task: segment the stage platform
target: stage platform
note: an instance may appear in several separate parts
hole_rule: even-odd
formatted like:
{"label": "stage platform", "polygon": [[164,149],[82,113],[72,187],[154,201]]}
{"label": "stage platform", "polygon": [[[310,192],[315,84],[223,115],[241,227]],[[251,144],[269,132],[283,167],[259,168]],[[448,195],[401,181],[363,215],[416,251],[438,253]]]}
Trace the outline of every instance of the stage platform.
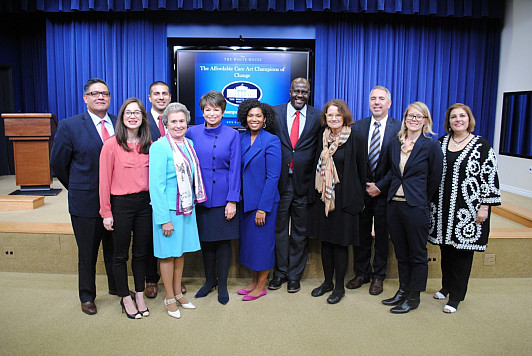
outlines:
{"label": "stage platform", "polygon": [[[44,205],[33,209],[8,211],[0,209],[0,244],[2,254],[0,258],[0,271],[18,272],[77,273],[77,249],[68,213],[67,190],[63,189],[57,196],[44,196]],[[490,239],[486,253],[476,253],[472,271],[472,277],[481,278],[532,277],[532,228],[522,224],[532,223],[532,199],[502,191],[503,203],[502,207],[494,210],[498,215],[492,214]],[[309,259],[303,278],[322,278],[322,272],[319,241],[311,238],[309,244]],[[201,277],[203,273],[201,252],[186,255],[184,277]],[[238,244],[235,240],[229,277],[250,277],[249,271],[238,263]],[[429,244],[429,277],[440,277],[439,248]],[[0,196],[7,195],[18,188],[15,184],[15,176],[0,176]],[[393,246],[390,241],[390,254],[387,274],[389,278],[397,278],[397,266],[393,250]],[[99,274],[104,274],[103,259],[100,255],[97,268]],[[347,277],[352,279],[353,271],[351,257]],[[51,188],[64,188],[56,179]],[[523,220],[519,223],[512,220],[516,216]]]}

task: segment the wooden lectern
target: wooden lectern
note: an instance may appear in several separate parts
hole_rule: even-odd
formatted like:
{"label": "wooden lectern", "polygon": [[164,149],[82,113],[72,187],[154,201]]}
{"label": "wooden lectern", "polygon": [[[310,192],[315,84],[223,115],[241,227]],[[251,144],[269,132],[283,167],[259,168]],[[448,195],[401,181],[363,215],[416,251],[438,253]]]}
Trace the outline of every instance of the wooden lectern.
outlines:
{"label": "wooden lectern", "polygon": [[5,135],[13,142],[16,183],[21,189],[10,194],[35,195],[57,195],[62,189],[51,189],[52,177],[49,160],[52,144],[57,128],[58,122],[54,115],[47,113],[25,113],[21,114],[11,113],[5,113],[1,115],[4,119]]}

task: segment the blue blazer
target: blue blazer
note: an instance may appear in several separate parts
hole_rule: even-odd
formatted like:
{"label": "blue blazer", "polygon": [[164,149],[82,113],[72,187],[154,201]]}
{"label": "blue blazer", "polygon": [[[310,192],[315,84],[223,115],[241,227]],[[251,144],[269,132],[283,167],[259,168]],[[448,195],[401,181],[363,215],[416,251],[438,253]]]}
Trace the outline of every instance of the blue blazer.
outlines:
{"label": "blue blazer", "polygon": [[249,131],[240,134],[240,138],[242,155],[242,191],[243,211],[247,212],[259,209],[270,213],[274,204],[280,201],[280,196],[277,188],[280,175],[282,158],[281,155],[281,143],[278,137],[261,129],[252,146]]}
{"label": "blue blazer", "polygon": [[[61,120],[55,136],[50,159],[50,165],[56,176],[68,191],[69,211],[71,215],[83,217],[99,217],[99,158],[103,143],[101,138],[87,110],[81,114]],[[110,115],[113,126],[116,126],[116,116]]]}
{"label": "blue blazer", "polygon": [[151,111],[150,111],[146,114],[148,114],[148,119],[150,126],[150,131],[152,143],[158,140],[161,137],[157,123],[156,123],[158,119],[154,119],[152,113],[151,115]]}
{"label": "blue blazer", "polygon": [[391,200],[399,187],[402,184],[405,197],[409,206],[427,206],[434,193],[438,190],[442,178],[443,164],[443,155],[438,141],[431,138],[426,137],[422,134],[416,142],[408,160],[405,165],[403,174],[401,174],[399,166],[401,150],[401,144],[398,138],[391,141],[389,148],[389,160],[390,170],[384,179],[376,183],[377,187],[382,191],[387,191],[387,201]]}
{"label": "blue blazer", "polygon": [[294,149],[292,146],[287,124],[287,105],[291,105],[287,103],[275,106],[278,134],[281,142],[282,160],[282,165],[281,176],[279,180],[279,192],[283,193],[288,184],[290,162],[293,160],[294,171],[292,175],[293,183],[293,187],[296,195],[303,196],[308,194],[308,190],[314,173],[314,168],[313,164],[316,147],[318,140],[318,134],[321,128],[321,111],[311,106],[307,105],[306,119],[304,128]]}
{"label": "blue blazer", "polygon": [[[149,157],[149,188],[151,203],[153,211],[153,217],[155,224],[161,225],[171,221],[171,209],[175,215],[177,200],[177,180],[172,149],[168,139],[164,138],[155,142],[150,146]],[[189,141],[193,147],[193,143],[190,139]],[[197,174],[195,171],[193,174]]]}

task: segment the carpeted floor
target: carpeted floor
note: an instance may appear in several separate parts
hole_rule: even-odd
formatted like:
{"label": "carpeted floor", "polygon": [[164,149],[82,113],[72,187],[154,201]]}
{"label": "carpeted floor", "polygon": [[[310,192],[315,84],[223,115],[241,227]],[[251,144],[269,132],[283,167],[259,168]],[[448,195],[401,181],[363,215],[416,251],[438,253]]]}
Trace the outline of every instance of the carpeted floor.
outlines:
{"label": "carpeted floor", "polygon": [[0,272],[0,355],[130,355],[145,354],[187,355],[245,355],[250,354],[315,355],[527,355],[532,355],[532,311],[530,306],[532,299],[532,279],[474,279],[470,281],[468,296],[455,314],[447,315],[442,312],[444,302],[432,299],[433,292],[439,289],[439,279],[429,279],[427,292],[423,293],[420,307],[406,315],[394,315],[379,301],[394,294],[398,284],[397,280],[386,280],[384,294],[370,297],[367,284],[355,291],[348,290],[343,300],[337,305],[327,305],[325,296],[318,298],[310,297],[310,291],[322,281],[314,279],[303,280],[301,292],[293,294],[286,293],[286,284],[279,291],[271,291],[264,297],[252,302],[242,302],[235,291],[247,284],[248,280],[234,279],[230,281],[230,302],[225,306],[218,304],[215,291],[205,298],[197,299],[192,297],[198,289],[200,280],[184,279],[190,291],[185,295],[197,306],[197,310],[182,310],[182,319],[173,319],[166,314],[161,295],[153,300],[147,300],[152,315],[141,320],[130,320],[120,311],[119,298],[107,294],[105,276],[97,276],[97,286],[100,294],[97,298],[98,314],[90,317],[81,312],[77,292],[77,275],[70,275]]}

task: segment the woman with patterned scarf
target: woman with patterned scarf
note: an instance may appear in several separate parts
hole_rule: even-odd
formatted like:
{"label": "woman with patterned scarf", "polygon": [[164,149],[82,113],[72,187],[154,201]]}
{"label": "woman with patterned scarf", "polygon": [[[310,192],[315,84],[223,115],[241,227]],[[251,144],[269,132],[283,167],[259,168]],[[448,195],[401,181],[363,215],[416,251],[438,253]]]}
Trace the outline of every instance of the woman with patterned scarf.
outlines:
{"label": "woman with patterned scarf", "polygon": [[167,128],[168,132],[166,136],[153,143],[150,149],[149,166],[149,186],[153,215],[153,228],[154,250],[155,257],[160,258],[160,269],[166,295],[164,303],[170,316],[180,318],[178,304],[185,309],[195,309],[194,305],[186,300],[181,291],[181,281],[184,263],[184,253],[198,251],[200,247],[198,231],[196,222],[195,203],[200,203],[207,199],[198,160],[191,141],[185,138],[188,123],[190,119],[190,113],[184,105],[179,103],[171,103],[165,110],[162,116],[162,122]]}
{"label": "woman with patterned scarf", "polygon": [[[356,244],[358,238],[359,224],[359,214],[363,211],[366,175],[365,140],[359,133],[349,128],[353,123],[352,115],[346,103],[339,99],[334,99],[326,103],[322,111],[321,124],[325,127],[320,134],[315,159],[315,184],[309,192],[309,214],[307,234],[321,240],[321,255],[324,274],[324,283],[311,292],[312,297],[319,297],[330,291],[334,291],[327,299],[328,304],[337,304],[345,295],[344,280],[348,264],[348,246]],[[335,283],[332,282],[335,274]]]}

